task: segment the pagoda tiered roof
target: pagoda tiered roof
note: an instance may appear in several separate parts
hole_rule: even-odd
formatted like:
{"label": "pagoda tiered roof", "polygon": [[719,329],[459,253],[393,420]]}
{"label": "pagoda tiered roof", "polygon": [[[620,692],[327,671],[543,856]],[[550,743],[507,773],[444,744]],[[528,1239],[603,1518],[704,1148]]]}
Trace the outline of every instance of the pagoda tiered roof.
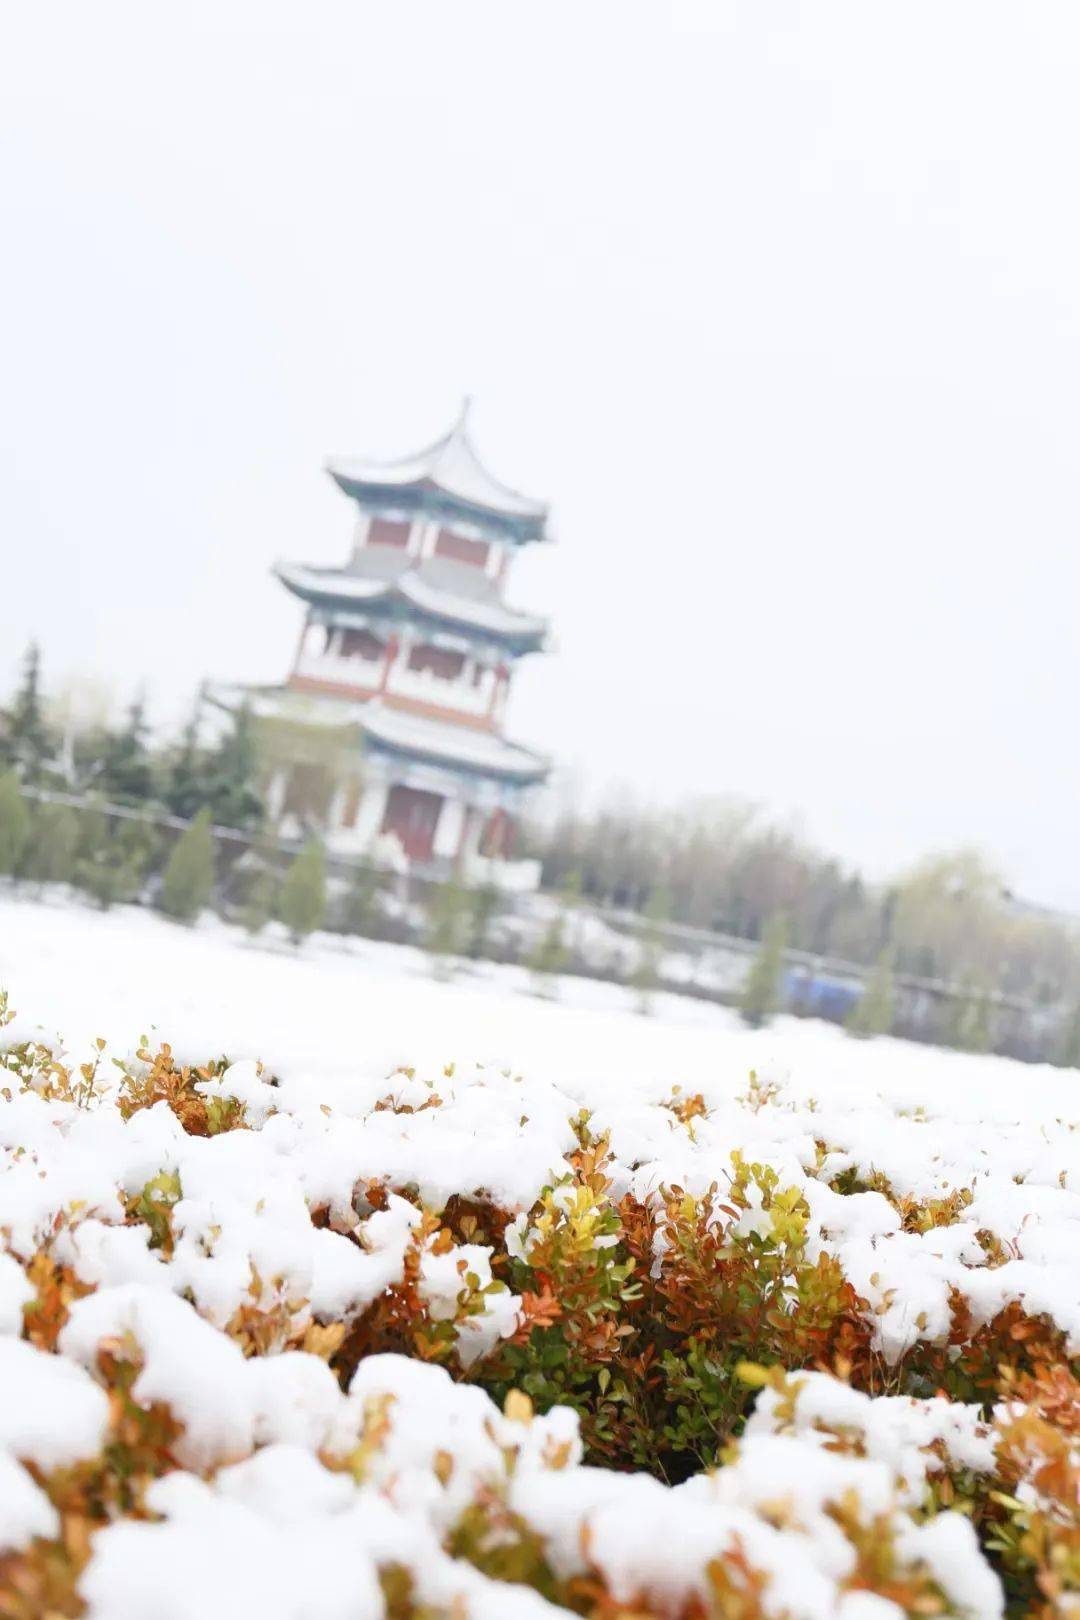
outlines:
{"label": "pagoda tiered roof", "polygon": [[437,764],[486,776],[494,776],[522,784],[539,782],[547,776],[550,767],[547,759],[495,733],[445,722],[392,707],[377,701],[365,706],[362,723],[368,744],[403,755],[424,757]]}
{"label": "pagoda tiered roof", "polygon": [[362,551],[350,566],[336,569],[282,561],[274,570],[287,589],[311,605],[331,610],[367,607],[384,612],[402,611],[452,627],[460,627],[483,639],[495,641],[516,654],[540,649],[547,630],[547,620],[509,607],[500,598],[495,583],[478,569],[435,556],[419,563],[405,554],[373,548]]}
{"label": "pagoda tiered roof", "polygon": [[470,521],[506,540],[519,543],[546,538],[548,504],[532,499],[497,480],[484,468],[467,433],[467,404],[449,432],[414,455],[387,463],[359,457],[332,457],[325,466],[342,490],[368,509],[388,508]]}
{"label": "pagoda tiered roof", "polygon": [[412,713],[376,699],[357,701],[328,695],[300,693],[286,686],[249,687],[217,684],[206,689],[210,702],[232,713],[244,705],[258,719],[292,721],[329,728],[356,728],[366,747],[380,753],[423,759],[453,772],[497,778],[523,787],[544,780],[551,763],[543,756],[514,743],[496,733]]}

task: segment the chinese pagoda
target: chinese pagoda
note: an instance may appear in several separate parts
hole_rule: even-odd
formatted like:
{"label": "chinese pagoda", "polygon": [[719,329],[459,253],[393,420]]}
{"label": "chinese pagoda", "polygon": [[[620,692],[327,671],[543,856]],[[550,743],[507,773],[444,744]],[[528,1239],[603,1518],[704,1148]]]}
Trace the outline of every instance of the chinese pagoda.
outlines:
{"label": "chinese pagoda", "polygon": [[216,688],[214,700],[230,709],[246,701],[256,719],[265,762],[265,793],[270,822],[285,834],[318,827],[333,854],[377,853],[403,868],[457,872],[467,881],[489,881],[507,889],[534,887],[538,863],[513,859],[514,822],[527,791],[546,779],[548,761],[505,737],[502,724],[516,660],[545,646],[546,621],[510,607],[503,598],[510,563],[517,548],[547,538],[548,507],[499,483],[482,467],[467,433],[467,406],[448,434],[413,456],[389,464],[354,458],[331,459],[326,469],[357,511],[352,553],[340,568],[279,562],[275,574],[307,610],[292,671],[280,687]]}

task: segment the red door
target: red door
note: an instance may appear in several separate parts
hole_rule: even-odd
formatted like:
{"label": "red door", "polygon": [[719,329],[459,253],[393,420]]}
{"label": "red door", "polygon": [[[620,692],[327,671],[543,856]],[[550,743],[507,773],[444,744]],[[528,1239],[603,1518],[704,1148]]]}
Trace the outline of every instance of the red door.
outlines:
{"label": "red door", "polygon": [[431,859],[435,831],[443,800],[440,795],[395,784],[390,788],[381,831],[394,833],[398,838],[409,861],[423,862]]}

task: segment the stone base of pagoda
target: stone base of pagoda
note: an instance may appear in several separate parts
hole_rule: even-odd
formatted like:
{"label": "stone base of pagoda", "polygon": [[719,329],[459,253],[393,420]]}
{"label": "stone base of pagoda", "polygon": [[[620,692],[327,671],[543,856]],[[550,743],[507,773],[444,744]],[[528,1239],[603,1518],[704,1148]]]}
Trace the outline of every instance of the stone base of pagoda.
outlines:
{"label": "stone base of pagoda", "polygon": [[540,860],[532,858],[521,858],[515,859],[475,856],[464,862],[460,873],[461,881],[471,887],[491,886],[506,894],[518,894],[533,893],[539,889],[542,872]]}

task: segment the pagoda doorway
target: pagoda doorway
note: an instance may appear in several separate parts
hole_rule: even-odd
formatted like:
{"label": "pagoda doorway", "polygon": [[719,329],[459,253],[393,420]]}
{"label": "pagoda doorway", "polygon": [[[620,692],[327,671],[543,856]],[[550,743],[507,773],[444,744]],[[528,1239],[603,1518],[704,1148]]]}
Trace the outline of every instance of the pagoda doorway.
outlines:
{"label": "pagoda doorway", "polygon": [[396,784],[390,788],[382,825],[382,833],[393,833],[398,839],[409,862],[426,862],[432,858],[435,832],[444,801],[441,795]]}

